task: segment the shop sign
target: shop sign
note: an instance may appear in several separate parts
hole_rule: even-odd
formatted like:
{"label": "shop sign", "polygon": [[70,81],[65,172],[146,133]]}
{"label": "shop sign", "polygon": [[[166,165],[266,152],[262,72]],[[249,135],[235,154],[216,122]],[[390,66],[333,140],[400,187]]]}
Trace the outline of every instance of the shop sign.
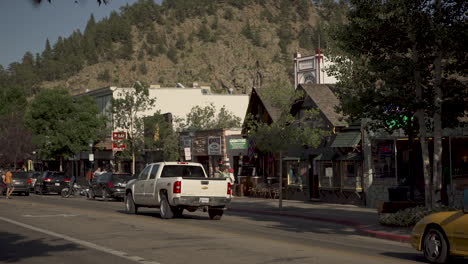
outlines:
{"label": "shop sign", "polygon": [[327,177],[331,178],[333,175],[333,168],[331,167],[326,167],[325,170],[325,177]]}
{"label": "shop sign", "polygon": [[190,147],[186,147],[184,148],[185,160],[191,160],[191,151]]}
{"label": "shop sign", "polygon": [[114,141],[112,145],[113,145],[112,150],[115,151],[123,151],[126,147],[127,146],[123,143],[119,141]]}
{"label": "shop sign", "polygon": [[221,155],[221,137],[217,136],[213,136],[215,137],[208,137],[208,155]]}
{"label": "shop sign", "polygon": [[112,133],[112,140],[115,141],[119,140],[123,140],[127,138],[127,136],[126,132],[122,131],[116,131]]}
{"label": "shop sign", "polygon": [[182,136],[180,137],[181,143],[181,147],[185,149],[186,148],[190,148],[191,146],[191,137],[189,136]]}
{"label": "shop sign", "polygon": [[240,150],[247,149],[247,140],[245,139],[229,139],[229,149],[234,150]]}

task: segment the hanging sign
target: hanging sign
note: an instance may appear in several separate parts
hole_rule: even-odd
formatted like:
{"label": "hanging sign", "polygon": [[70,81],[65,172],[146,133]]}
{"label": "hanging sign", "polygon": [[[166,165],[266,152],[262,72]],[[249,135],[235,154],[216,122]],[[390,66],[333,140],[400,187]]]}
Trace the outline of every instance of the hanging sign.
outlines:
{"label": "hanging sign", "polygon": [[238,150],[247,149],[247,140],[243,138],[241,139],[229,139],[229,149],[234,150]]}
{"label": "hanging sign", "polygon": [[217,136],[212,136],[208,137],[208,155],[221,155],[221,137]]}

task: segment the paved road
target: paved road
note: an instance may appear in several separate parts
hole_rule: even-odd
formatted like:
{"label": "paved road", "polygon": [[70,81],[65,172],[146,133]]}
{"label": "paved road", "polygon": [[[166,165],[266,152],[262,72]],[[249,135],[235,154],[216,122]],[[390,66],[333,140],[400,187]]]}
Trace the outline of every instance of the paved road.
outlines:
{"label": "paved road", "polygon": [[221,221],[211,221],[204,212],[186,213],[182,219],[160,220],[158,209],[145,209],[138,215],[128,215],[123,213],[123,203],[115,201],[86,200],[82,196],[67,199],[53,195],[35,196],[26,197],[16,196],[11,200],[0,199],[0,243],[2,247],[0,258],[1,263],[131,263],[213,263],[372,263],[423,263],[423,257],[406,244],[367,237],[357,236],[347,227],[327,223],[273,216],[263,216],[227,211]]}

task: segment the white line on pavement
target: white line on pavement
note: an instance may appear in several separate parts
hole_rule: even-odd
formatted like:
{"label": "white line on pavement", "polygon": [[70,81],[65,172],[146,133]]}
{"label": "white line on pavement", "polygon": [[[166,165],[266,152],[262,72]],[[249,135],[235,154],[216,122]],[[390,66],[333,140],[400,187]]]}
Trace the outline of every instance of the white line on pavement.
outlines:
{"label": "white line on pavement", "polygon": [[160,264],[159,262],[149,261],[137,256],[132,256],[125,252],[116,250],[102,246],[86,241],[75,238],[72,237],[36,227],[9,219],[8,218],[0,217],[0,220],[19,226],[45,234],[63,239],[82,246],[86,247],[106,253],[110,254],[127,259],[128,260],[144,264]]}
{"label": "white line on pavement", "polygon": [[27,214],[29,215],[22,215],[25,217],[36,217],[40,218],[47,217],[71,217],[76,216],[78,215],[67,214],[63,214],[47,215],[31,215]]}

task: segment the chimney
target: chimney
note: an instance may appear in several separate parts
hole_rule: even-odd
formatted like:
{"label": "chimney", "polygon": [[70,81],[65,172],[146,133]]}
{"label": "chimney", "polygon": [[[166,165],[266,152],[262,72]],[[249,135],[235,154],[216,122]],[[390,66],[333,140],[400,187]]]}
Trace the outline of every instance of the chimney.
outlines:
{"label": "chimney", "polygon": [[193,82],[192,87],[195,88],[200,88],[199,84],[197,83],[199,82]]}
{"label": "chimney", "polygon": [[229,94],[233,94],[233,88],[229,88],[228,90]]}

